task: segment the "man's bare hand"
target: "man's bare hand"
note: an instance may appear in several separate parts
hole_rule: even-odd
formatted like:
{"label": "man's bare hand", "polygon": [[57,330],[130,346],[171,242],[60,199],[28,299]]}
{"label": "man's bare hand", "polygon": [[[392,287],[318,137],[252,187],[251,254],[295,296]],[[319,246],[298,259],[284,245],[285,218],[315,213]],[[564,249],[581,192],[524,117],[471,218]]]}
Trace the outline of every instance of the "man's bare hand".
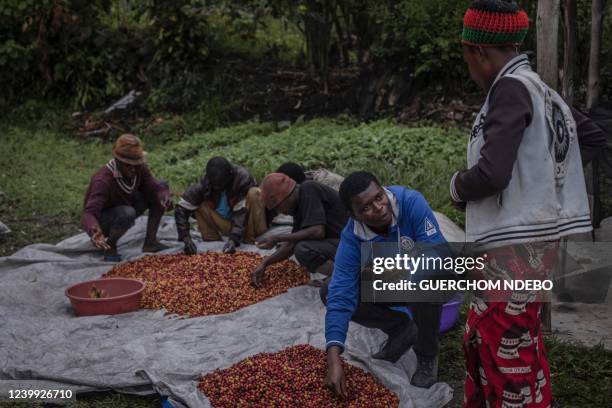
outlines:
{"label": "man's bare hand", "polygon": [[197,248],[195,244],[189,235],[188,235],[183,238],[184,247],[184,253],[187,255],[193,255],[197,254]]}
{"label": "man's bare hand", "polygon": [[277,245],[278,241],[273,237],[270,237],[263,240],[254,243],[260,249],[272,249]]}
{"label": "man's bare hand", "polygon": [[236,252],[236,244],[232,239],[228,239],[228,240],[225,244],[222,251],[223,253],[232,254]]}
{"label": "man's bare hand", "polygon": [[348,394],[346,386],[346,380],[341,361],[338,347],[333,346],[328,350],[327,359],[328,365],[327,369],[326,386],[332,390],[335,395],[345,400],[348,398]]}
{"label": "man's bare hand", "polygon": [[162,196],[160,200],[160,204],[164,210],[165,211],[169,211],[173,209],[173,205],[170,194],[168,193]]}
{"label": "man's bare hand", "polygon": [[106,242],[106,238],[102,232],[102,231],[98,230],[97,229],[91,237],[91,240],[95,247],[106,251],[111,249],[110,245]]}
{"label": "man's bare hand", "polygon": [[251,282],[253,286],[257,288],[261,287],[265,278],[265,273],[266,265],[263,261],[252,271],[251,276]]}

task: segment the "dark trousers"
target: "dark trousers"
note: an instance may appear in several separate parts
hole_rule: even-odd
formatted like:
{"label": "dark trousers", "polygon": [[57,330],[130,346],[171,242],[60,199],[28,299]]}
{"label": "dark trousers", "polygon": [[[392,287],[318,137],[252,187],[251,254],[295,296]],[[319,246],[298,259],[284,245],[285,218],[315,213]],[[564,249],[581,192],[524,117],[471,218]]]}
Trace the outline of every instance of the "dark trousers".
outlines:
{"label": "dark trousers", "polygon": [[[358,305],[351,319],[356,323],[369,328],[376,328],[381,330],[389,336],[392,337],[402,332],[411,322],[410,318],[406,313],[390,309],[393,306],[409,306],[413,314],[414,322],[418,329],[418,333],[417,340],[413,348],[415,352],[418,356],[429,357],[433,357],[438,354],[439,346],[439,330],[442,305],[439,303],[421,303],[399,304],[377,303],[367,303],[359,301]],[[325,305],[327,302],[328,288],[330,280],[327,280],[321,287],[319,291],[321,299]]]}
{"label": "dark trousers", "polygon": [[318,267],[322,265],[328,260],[334,260],[337,248],[339,244],[339,239],[325,239],[321,240],[310,240],[300,241],[295,245],[294,254],[299,263],[308,269],[310,273],[314,273]]}
{"label": "dark trousers", "polygon": [[130,228],[134,225],[136,218],[141,216],[148,208],[150,212],[149,216],[160,216],[164,213],[160,203],[155,200],[147,200],[144,194],[136,193],[132,205],[121,205],[104,209],[99,220],[100,226],[104,235],[108,236],[111,229],[120,230],[126,230]]}

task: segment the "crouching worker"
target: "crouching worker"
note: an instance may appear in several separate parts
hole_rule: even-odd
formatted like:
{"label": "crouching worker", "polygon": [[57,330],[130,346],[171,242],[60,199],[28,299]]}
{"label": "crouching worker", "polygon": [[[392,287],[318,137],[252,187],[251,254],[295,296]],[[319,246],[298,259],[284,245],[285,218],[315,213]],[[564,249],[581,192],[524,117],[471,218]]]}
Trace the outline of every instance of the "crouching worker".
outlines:
{"label": "crouching worker", "polygon": [[367,327],[380,329],[389,336],[387,341],[373,357],[394,363],[413,346],[418,359],[417,369],[410,382],[415,386],[427,388],[437,382],[437,364],[441,303],[410,303],[414,322],[408,314],[386,304],[360,302],[362,243],[395,243],[399,245],[405,242],[429,244],[446,244],[435,217],[426,200],[419,192],[400,186],[382,187],[375,176],[369,172],[361,171],[351,174],[342,182],[339,192],[342,202],[351,213],[351,217],[342,233],[331,281],[320,289],[321,299],[326,305],[325,331],[328,364],[327,385],[342,397],[346,397],[346,382],[340,358],[344,345],[350,320]]}
{"label": "crouching worker", "polygon": [[145,153],[139,138],[130,134],[124,134],[117,139],[112,150],[113,158],[92,177],[84,201],[84,208],[81,218],[81,225],[97,248],[104,250],[104,261],[119,262],[121,258],[117,251],[117,242],[134,223],[136,218],[149,210],[146,234],[143,246],[143,252],[155,252],[168,248],[157,240],[156,235],[163,213],[171,207],[169,188],[167,184],[156,180],[145,163]]}
{"label": "crouching worker", "polygon": [[340,233],[348,218],[348,214],[344,208],[336,191],[315,181],[305,181],[300,184],[285,174],[277,173],[271,173],[265,177],[262,183],[262,198],[267,208],[286,215],[292,215],[294,220],[292,233],[274,235],[258,243],[259,248],[271,249],[280,243],[278,249],[271,255],[265,258],[252,273],[252,282],[257,287],[262,284],[266,267],[286,259],[294,254],[299,263],[304,266],[312,273],[320,273],[327,276],[331,275],[333,268],[333,261],[339,241]]}
{"label": "crouching worker", "polygon": [[223,157],[214,157],[208,161],[204,175],[199,182],[192,184],[182,196],[175,211],[175,217],[178,234],[178,239],[184,243],[184,252],[189,255],[197,254],[197,248],[190,235],[189,217],[195,214],[199,230],[204,241],[218,241],[222,239],[221,235],[228,236],[228,241],[224,244],[223,253],[234,253],[241,242],[248,243],[253,243],[256,237],[266,231],[267,227],[265,208],[261,202],[259,189],[254,178],[245,168],[232,164]]}

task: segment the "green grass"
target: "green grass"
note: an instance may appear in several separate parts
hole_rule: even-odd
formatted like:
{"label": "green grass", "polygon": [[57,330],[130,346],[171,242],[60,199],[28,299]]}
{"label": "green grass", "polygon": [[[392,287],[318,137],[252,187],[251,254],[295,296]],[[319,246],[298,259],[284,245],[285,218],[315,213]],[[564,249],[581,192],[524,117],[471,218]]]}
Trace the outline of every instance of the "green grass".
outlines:
{"label": "green grass", "polygon": [[10,254],[26,244],[37,242],[54,242],[78,232],[79,213],[85,191],[91,174],[108,158],[108,146],[98,142],[83,143],[63,137],[60,133],[42,127],[39,131],[31,128],[0,126],[0,142],[2,146],[2,153],[0,157],[0,189],[6,194],[0,200],[0,219],[12,229],[14,233],[0,236],[0,256]]}
{"label": "green grass", "polygon": [[453,400],[446,406],[459,408],[463,406],[463,391],[465,372],[465,367],[461,345],[463,340],[464,326],[462,323],[466,320],[468,305],[465,302],[460,311],[459,323],[448,332],[441,336],[439,352],[439,379],[449,384],[454,389]]}
{"label": "green grass", "polygon": [[553,388],[553,396],[559,403],[561,407],[611,407],[612,385],[612,351],[604,349],[602,345],[591,347],[585,347],[575,342],[561,341],[553,337],[546,340],[546,344],[550,365]]}
{"label": "green grass", "polygon": [[82,143],[75,140],[67,139],[55,133],[40,132],[34,133],[13,128],[3,138],[3,152],[0,164],[3,170],[0,176],[0,184],[9,198],[14,197],[18,200],[21,213],[32,218],[47,215],[77,215],[79,206],[82,201],[91,173],[107,161],[109,155],[108,146],[96,141],[89,143]]}
{"label": "green grass", "polygon": [[[326,167],[343,174],[360,169],[368,169],[377,174],[383,183],[408,185],[423,192],[434,209],[450,215],[453,220],[462,225],[462,215],[450,207],[447,184],[453,171],[462,165],[464,152],[464,140],[461,132],[429,127],[409,127],[396,125],[390,121],[380,121],[369,124],[358,124],[349,119],[313,121],[278,132],[274,123],[248,123],[184,136],[181,140],[160,144],[158,134],[143,134],[152,170],[159,177],[169,182],[174,192],[182,192],[191,183],[199,179],[209,157],[221,155],[236,163],[246,166],[259,179],[285,161],[295,161],[309,168]],[[0,255],[7,255],[31,242],[53,242],[77,232],[83,196],[91,175],[110,158],[111,145],[94,139],[84,142],[68,138],[50,126],[9,126],[5,124],[0,127],[3,153],[0,157],[0,188],[7,194],[0,206],[0,218],[16,232],[8,236],[0,237]]]}
{"label": "green grass", "polygon": [[[367,169],[377,174],[383,183],[408,185],[423,192],[433,208],[446,214],[463,226],[462,215],[449,206],[448,181],[453,172],[464,164],[466,138],[464,132],[430,127],[414,127],[400,126],[386,120],[365,124],[343,119],[314,120],[279,132],[273,123],[245,123],[215,130],[184,135],[178,140],[174,137],[165,138],[153,132],[142,134],[154,174],[168,181],[175,192],[180,192],[200,177],[206,161],[212,156],[221,155],[252,170],[258,179],[286,160],[298,161],[308,168],[326,167],[343,174],[359,169]],[[10,254],[24,245],[36,242],[56,242],[77,232],[83,196],[90,177],[110,156],[111,144],[97,141],[78,141],[67,137],[57,126],[58,121],[38,118],[34,107],[30,107],[31,119],[26,123],[14,124],[0,123],[0,187],[7,195],[0,203],[0,219],[13,228],[13,233],[0,237],[0,256]],[[589,348],[551,338],[547,342],[553,377],[553,392],[559,407],[585,408],[610,406],[606,396],[612,395],[612,353],[600,347]],[[460,325],[442,337],[440,360],[440,378],[450,384],[456,392],[451,407],[460,407],[462,403],[464,369],[461,344],[463,331]],[[112,393],[105,395],[83,397],[68,407],[74,408],[131,407],[157,407],[161,405],[157,397],[138,397]],[[2,408],[19,405],[0,402]],[[461,322],[466,317],[463,309]]]}

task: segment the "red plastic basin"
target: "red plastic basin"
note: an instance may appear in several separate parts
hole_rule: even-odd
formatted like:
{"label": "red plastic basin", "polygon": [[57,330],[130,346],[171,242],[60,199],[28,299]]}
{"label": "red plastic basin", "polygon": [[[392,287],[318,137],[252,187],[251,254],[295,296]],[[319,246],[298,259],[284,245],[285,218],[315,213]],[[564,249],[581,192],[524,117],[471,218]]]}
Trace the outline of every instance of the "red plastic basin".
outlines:
{"label": "red plastic basin", "polygon": [[[70,300],[76,315],[80,316],[103,315],[111,315],[135,311],[139,309],[145,284],[139,280],[123,278],[107,278],[87,281],[76,284],[66,289],[65,294]],[[90,298],[89,292],[94,284],[96,288],[106,291],[106,296],[102,298]]]}

